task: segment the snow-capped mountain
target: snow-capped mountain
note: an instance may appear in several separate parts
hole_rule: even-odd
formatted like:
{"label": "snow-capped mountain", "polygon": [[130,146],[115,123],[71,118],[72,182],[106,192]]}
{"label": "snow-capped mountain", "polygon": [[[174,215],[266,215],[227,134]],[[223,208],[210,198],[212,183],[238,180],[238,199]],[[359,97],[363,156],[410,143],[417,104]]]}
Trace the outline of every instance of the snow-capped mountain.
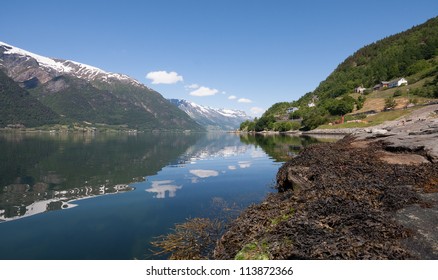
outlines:
{"label": "snow-capped mountain", "polygon": [[[116,80],[121,81],[142,87],[146,87],[136,80],[126,75],[108,72],[98,68],[88,65],[70,60],[55,59],[39,55],[13,46],[0,41],[0,51],[3,50],[3,58],[0,62],[0,66],[9,66],[7,69],[8,75],[15,80],[24,83],[30,79],[28,78],[37,74],[33,66],[37,66],[45,73],[40,73],[37,77],[40,83],[42,84],[59,75],[71,75],[81,79],[85,79],[88,81],[101,81],[110,83]],[[23,72],[23,67],[25,68]]]}
{"label": "snow-capped mountain", "polygon": [[185,112],[193,119],[198,123],[204,127],[209,130],[234,130],[238,128],[243,121],[250,119],[250,118],[244,111],[227,109],[218,109],[200,105],[186,100],[174,99],[170,99],[169,101],[176,106]]}
{"label": "snow-capped mountain", "polygon": [[[60,122],[80,122],[105,124],[131,128],[169,130],[202,130],[204,129],[186,114],[171,104],[159,93],[149,88],[127,75],[113,73],[85,64],[69,60],[51,58],[43,56],[0,42],[0,72],[6,75],[0,75],[0,90],[6,89],[12,101],[0,103],[0,111],[7,107],[9,111],[16,112],[0,120],[0,124],[23,124],[27,126],[33,126],[29,119],[17,118],[18,112],[23,110],[13,104],[18,100],[19,91],[10,89],[18,87],[4,86],[2,84],[13,83],[22,87],[21,95],[30,95],[32,99],[26,100],[27,104],[32,100],[43,105],[37,108],[47,108],[58,115]],[[38,125],[45,124],[46,118],[42,118]],[[38,112],[29,118],[40,118]]]}

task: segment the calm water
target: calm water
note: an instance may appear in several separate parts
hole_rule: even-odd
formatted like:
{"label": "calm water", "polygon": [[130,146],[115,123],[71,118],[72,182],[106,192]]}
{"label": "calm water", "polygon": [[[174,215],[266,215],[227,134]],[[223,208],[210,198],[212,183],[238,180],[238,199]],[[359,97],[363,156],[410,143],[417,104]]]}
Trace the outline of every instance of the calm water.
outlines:
{"label": "calm water", "polygon": [[191,217],[211,217],[216,214],[218,205],[237,205],[242,208],[260,200],[271,191],[277,170],[286,159],[298,152],[303,145],[317,142],[313,139],[284,136],[241,136],[229,134],[169,134],[110,135],[44,135],[0,134],[0,259],[138,259],[151,258],[149,245],[154,237],[167,233],[173,225]]}

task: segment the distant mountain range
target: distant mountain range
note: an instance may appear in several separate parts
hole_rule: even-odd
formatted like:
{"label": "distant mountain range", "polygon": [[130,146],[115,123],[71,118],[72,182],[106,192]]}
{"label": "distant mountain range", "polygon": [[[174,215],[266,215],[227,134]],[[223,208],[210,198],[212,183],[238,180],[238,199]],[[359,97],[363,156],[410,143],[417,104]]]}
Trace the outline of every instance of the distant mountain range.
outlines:
{"label": "distant mountain range", "polygon": [[22,125],[29,127],[58,123],[65,124],[79,123],[94,124],[104,124],[139,129],[182,130],[194,130],[198,131],[205,130],[185,113],[174,106],[158,93],[126,75],[107,72],[95,67],[69,60],[54,59],[38,55],[10,45],[0,41],[0,128],[9,125]]}
{"label": "distant mountain range", "polygon": [[208,130],[234,130],[239,128],[240,123],[250,119],[250,118],[244,111],[227,109],[217,109],[205,106],[199,105],[195,103],[186,100],[176,99],[170,99],[169,101],[180,109],[186,113],[199,124],[206,128]]}

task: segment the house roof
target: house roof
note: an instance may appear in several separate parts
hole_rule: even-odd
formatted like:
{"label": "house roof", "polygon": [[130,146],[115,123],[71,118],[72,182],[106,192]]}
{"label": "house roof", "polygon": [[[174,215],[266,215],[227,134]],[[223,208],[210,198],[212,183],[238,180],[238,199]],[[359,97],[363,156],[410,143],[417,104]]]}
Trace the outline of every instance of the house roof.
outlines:
{"label": "house roof", "polygon": [[404,81],[404,78],[397,78],[392,80],[388,83],[392,83],[397,82],[403,79]]}

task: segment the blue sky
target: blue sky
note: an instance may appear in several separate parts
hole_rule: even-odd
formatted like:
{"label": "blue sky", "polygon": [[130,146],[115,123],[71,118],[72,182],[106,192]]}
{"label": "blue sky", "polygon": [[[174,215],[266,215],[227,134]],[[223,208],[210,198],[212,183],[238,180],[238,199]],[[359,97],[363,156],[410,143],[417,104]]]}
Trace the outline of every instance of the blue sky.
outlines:
{"label": "blue sky", "polygon": [[2,2],[0,6],[0,41],[49,57],[69,59],[101,68],[107,71],[127,74],[161,93],[164,97],[186,99],[202,105],[220,108],[241,109],[254,116],[278,102],[295,100],[307,92],[312,91],[346,58],[360,48],[375,41],[410,28],[438,15],[438,0],[396,1],[377,1],[309,0],[305,1],[267,0],[142,0],[104,1],[92,0],[58,1],[50,0],[15,0]]}

